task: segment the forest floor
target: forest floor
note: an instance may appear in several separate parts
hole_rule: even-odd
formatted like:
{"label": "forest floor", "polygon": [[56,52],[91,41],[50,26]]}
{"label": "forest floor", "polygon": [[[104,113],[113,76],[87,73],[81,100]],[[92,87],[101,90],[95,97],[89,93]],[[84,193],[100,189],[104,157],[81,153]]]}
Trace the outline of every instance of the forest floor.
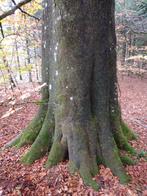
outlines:
{"label": "forest floor", "polygon": [[[21,164],[19,160],[22,155],[28,150],[29,146],[19,149],[11,148],[0,152],[0,196],[48,196],[121,196],[147,196],[147,164],[144,158],[137,159],[138,161],[136,165],[130,166],[126,166],[127,173],[131,175],[132,179],[128,185],[121,185],[116,177],[113,176],[110,170],[102,165],[100,165],[99,173],[95,178],[101,187],[98,193],[85,186],[78,174],[74,175],[69,174],[68,169],[67,162],[62,163],[48,170],[46,170],[43,166],[47,159],[47,155],[30,166],[25,166]],[[1,147],[15,136],[25,127],[35,114],[39,106],[34,101],[39,99],[38,93],[34,92],[35,86],[24,86],[23,88],[17,89],[12,93],[9,89],[4,97],[4,89],[0,89],[0,147]],[[147,138],[147,79],[142,79],[135,77],[119,76],[120,98],[122,113],[125,120],[138,136],[138,141],[131,141],[132,146],[143,155],[147,148],[146,144]],[[13,101],[15,97],[17,101]]]}

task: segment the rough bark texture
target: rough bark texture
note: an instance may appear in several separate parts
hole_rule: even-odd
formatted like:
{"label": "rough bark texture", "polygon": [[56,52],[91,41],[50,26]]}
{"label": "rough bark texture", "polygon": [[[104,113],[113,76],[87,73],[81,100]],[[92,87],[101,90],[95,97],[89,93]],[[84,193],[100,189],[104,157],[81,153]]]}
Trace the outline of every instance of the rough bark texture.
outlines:
{"label": "rough bark texture", "polygon": [[[91,178],[96,174],[98,169],[97,164],[102,163],[111,168],[112,172],[119,177],[122,183],[126,183],[129,177],[125,174],[122,162],[131,162],[131,160],[120,156],[119,150],[122,149],[134,154],[134,150],[128,143],[128,139],[133,139],[134,135],[121,119],[121,111],[118,103],[116,69],[116,43],[114,17],[114,0],[69,0],[46,0],[43,18],[42,63],[42,68],[43,82],[46,82],[48,87],[43,92],[43,100],[48,100],[48,106],[44,105],[40,107],[41,113],[39,113],[31,129],[28,127],[22,134],[17,142],[17,146],[22,146],[21,141],[26,141],[22,143],[33,143],[30,150],[22,159],[24,163],[29,164],[33,162],[49,151],[49,156],[45,167],[50,167],[69,157],[70,170],[74,172],[78,170],[87,185],[91,185],[95,189],[99,187]],[[31,138],[30,142],[25,136],[26,132]],[[43,115],[40,125],[38,119]],[[49,91],[49,99],[48,96],[48,89]]]}

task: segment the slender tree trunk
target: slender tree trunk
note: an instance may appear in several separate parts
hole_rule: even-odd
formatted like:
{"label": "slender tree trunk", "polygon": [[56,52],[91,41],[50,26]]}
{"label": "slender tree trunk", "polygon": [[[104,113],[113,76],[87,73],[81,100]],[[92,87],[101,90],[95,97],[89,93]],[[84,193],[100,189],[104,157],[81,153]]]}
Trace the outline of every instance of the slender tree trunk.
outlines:
{"label": "slender tree trunk", "polygon": [[125,150],[132,154],[136,154],[134,150],[128,143],[128,140],[135,136],[133,134],[121,119],[121,111],[118,103],[116,69],[116,44],[114,14],[114,0],[96,0],[90,1],[74,0],[68,1],[66,0],[58,1],[49,0],[45,2],[45,9],[43,17],[42,58],[42,75],[46,82],[49,90],[48,109],[41,128],[29,152],[23,156],[22,161],[26,164],[30,164],[50,150],[46,167],[50,167],[69,157],[70,170],[74,173],[77,169],[80,173],[86,185],[91,185],[94,189],[98,188],[96,182],[92,180],[92,176],[96,174],[98,169],[97,164],[102,163],[111,168],[112,172],[117,175],[122,183],[126,183],[128,179],[123,167],[123,160],[120,156],[120,149]]}
{"label": "slender tree trunk", "polygon": [[[30,66],[31,60],[30,52],[29,45],[29,41],[27,37],[26,39],[26,43],[27,57],[27,62],[28,66]],[[28,68],[31,70],[28,71],[29,75],[29,82],[32,82],[32,75],[31,68]]]}
{"label": "slender tree trunk", "polygon": [[16,53],[16,57],[18,69],[19,75],[19,79],[22,80],[21,67],[19,56],[18,47],[17,40],[15,38],[15,45]]}
{"label": "slender tree trunk", "polygon": [[2,69],[0,68],[2,79],[3,77],[5,91],[6,93],[7,87],[7,86],[5,74],[4,74]]}
{"label": "slender tree trunk", "polygon": [[37,62],[38,60],[36,49],[34,47],[34,51],[35,61],[35,68],[36,76],[36,80],[39,81],[39,77],[38,64]]}
{"label": "slender tree trunk", "polygon": [[14,87],[16,87],[16,84],[12,76],[10,68],[7,60],[5,54],[3,54],[3,62],[7,70],[9,79],[9,83],[12,90],[13,90]]}

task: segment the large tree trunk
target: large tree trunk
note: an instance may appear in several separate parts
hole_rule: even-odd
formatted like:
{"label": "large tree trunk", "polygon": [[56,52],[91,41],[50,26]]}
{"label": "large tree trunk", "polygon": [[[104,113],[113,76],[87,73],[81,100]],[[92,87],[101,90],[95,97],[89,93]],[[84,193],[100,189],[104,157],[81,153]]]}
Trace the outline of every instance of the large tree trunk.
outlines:
{"label": "large tree trunk", "polygon": [[[42,74],[48,85],[49,92],[48,109],[42,110],[46,115],[43,116],[43,122],[39,128],[34,126],[30,131],[23,131],[31,136],[37,129],[37,133],[30,143],[34,142],[30,150],[22,159],[24,163],[29,164],[33,162],[49,151],[49,155],[46,166],[50,167],[67,158],[69,158],[70,167],[71,171],[78,170],[83,178],[85,183],[96,188],[97,184],[92,180],[92,176],[96,174],[98,169],[97,164],[102,163],[111,168],[112,172],[119,177],[121,182],[124,183],[128,181],[128,178],[124,171],[122,160],[120,157],[120,148],[134,154],[136,153],[128,143],[128,139],[132,139],[134,135],[122,121],[120,108],[118,103],[116,69],[116,43],[114,17],[114,0],[89,0],[85,1],[79,0],[68,0],[57,1],[49,0],[45,2],[43,30],[42,51]],[[17,142],[17,146],[21,146],[19,141],[24,140],[23,144],[28,143],[26,138],[22,134]]]}

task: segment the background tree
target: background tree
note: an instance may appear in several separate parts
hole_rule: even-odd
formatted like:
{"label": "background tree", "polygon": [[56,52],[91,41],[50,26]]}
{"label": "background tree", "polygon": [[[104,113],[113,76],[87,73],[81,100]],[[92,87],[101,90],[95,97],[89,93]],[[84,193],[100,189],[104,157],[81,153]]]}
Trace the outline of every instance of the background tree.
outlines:
{"label": "background tree", "polygon": [[[7,53],[7,57],[11,70],[13,73],[18,83],[21,83],[21,79],[24,82],[33,81],[35,82],[40,80],[40,46],[41,34],[40,30],[41,26],[40,27],[41,22],[36,19],[29,16],[21,12],[17,12],[16,11],[15,16],[8,17],[2,20],[2,25],[4,37],[3,38],[1,33],[0,36],[0,43],[2,48],[5,53]],[[23,9],[26,10],[30,14],[40,17],[41,13],[41,5],[39,4],[39,0],[38,1],[32,2],[30,8],[26,5]],[[5,7],[2,2],[2,8],[8,9],[15,7],[11,1],[11,7],[8,3],[6,7],[6,8]],[[0,74],[0,84],[2,85],[4,82],[3,78]],[[28,39],[29,43],[27,45],[26,43],[26,39]],[[8,80],[4,80],[6,84],[8,84]],[[6,70],[5,73],[6,75]]]}
{"label": "background tree", "polygon": [[117,48],[118,46],[118,56],[119,64],[121,64],[121,68],[125,69],[132,73],[136,71],[141,74],[141,73],[145,72],[146,66],[146,62],[145,64],[146,58],[146,53],[145,55],[146,45],[147,30],[146,15],[144,14],[145,6],[145,1],[139,1],[126,0],[122,1],[117,1],[116,6],[116,29],[118,41]]}

